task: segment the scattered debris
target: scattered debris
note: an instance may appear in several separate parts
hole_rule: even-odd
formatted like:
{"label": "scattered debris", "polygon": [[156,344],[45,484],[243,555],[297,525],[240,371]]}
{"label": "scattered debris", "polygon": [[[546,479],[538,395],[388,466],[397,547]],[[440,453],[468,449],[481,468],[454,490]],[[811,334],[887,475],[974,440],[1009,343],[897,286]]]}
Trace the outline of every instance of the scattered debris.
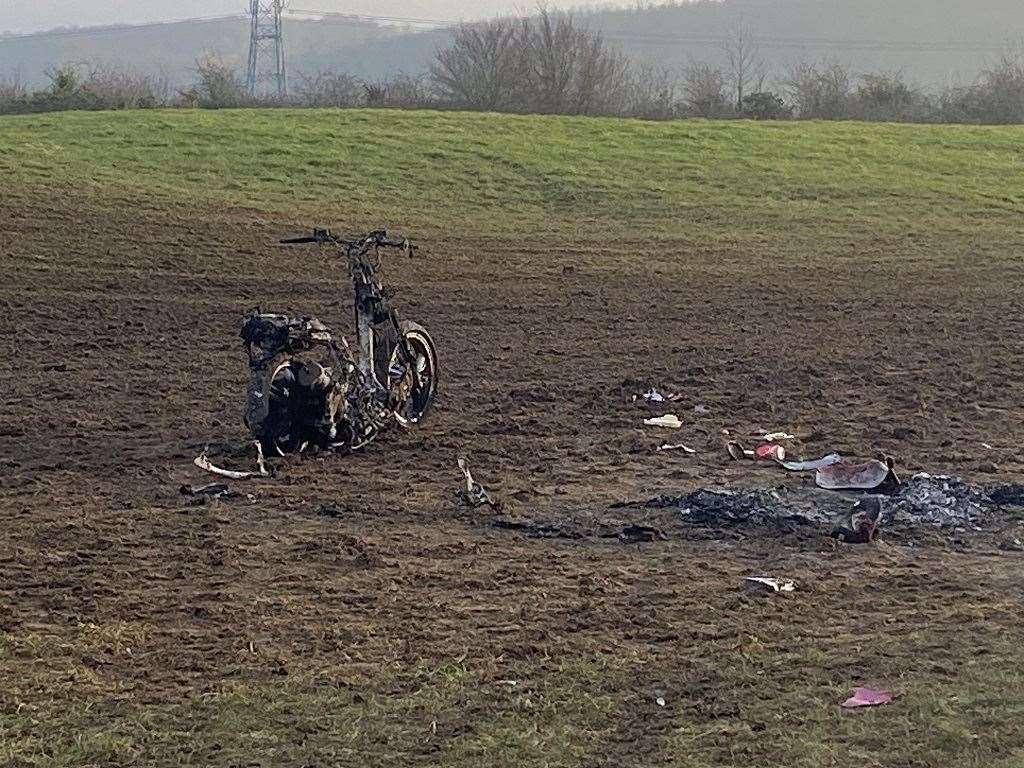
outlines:
{"label": "scattered debris", "polygon": [[785,581],[773,578],[763,577],[746,577],[744,580],[751,591],[782,593],[794,592],[796,588],[795,582],[791,580]]}
{"label": "scattered debris", "polygon": [[842,457],[838,453],[833,453],[819,459],[813,460],[789,461],[781,461],[780,463],[786,470],[794,472],[813,471],[831,466],[842,461]]}
{"label": "scattered debris", "polygon": [[1019,538],[1014,538],[1000,542],[999,547],[1000,550],[1010,552],[1024,552],[1024,542]]}
{"label": "scattered debris", "polygon": [[816,484],[823,489],[836,491],[843,490],[870,491],[884,493],[893,492],[900,484],[900,480],[894,469],[893,459],[887,458],[885,462],[877,460],[843,460],[817,470],[816,475]]}
{"label": "scattered debris", "polygon": [[495,527],[505,530],[522,532],[534,538],[557,538],[576,539],[583,538],[581,534],[567,530],[555,524],[536,523],[528,520],[518,520],[507,518],[500,518],[493,521]]}
{"label": "scattered debris", "polygon": [[630,524],[621,530],[616,538],[625,543],[632,543],[649,542],[661,540],[667,540],[665,533],[659,529],[648,526],[634,524]]}
{"label": "scattered debris", "polygon": [[232,491],[228,485],[224,483],[212,483],[204,486],[194,486],[185,484],[180,487],[180,494],[188,496],[204,496],[218,499],[225,498],[233,498],[241,496],[240,493]]}
{"label": "scattered debris", "polygon": [[709,406],[702,404],[698,404],[694,406],[693,411],[698,414],[708,414],[711,410]]}
{"label": "scattered debris", "polygon": [[749,458],[751,459],[755,457],[755,451],[746,449],[739,443],[734,441],[733,441],[729,441],[726,446],[726,449],[732,459],[736,461],[741,461]]}
{"label": "scattered debris", "polygon": [[666,701],[664,697],[665,696],[659,696],[655,699],[655,703],[660,707],[665,707],[666,705]]}
{"label": "scattered debris", "polygon": [[467,458],[459,456],[458,461],[458,465],[464,476],[465,480],[466,488],[458,491],[457,496],[471,507],[477,507],[485,505],[495,508],[497,506],[483,486],[475,481],[469,468]]}
{"label": "scattered debris", "polygon": [[496,680],[494,684],[498,685],[512,687],[518,687],[518,681],[511,679]]}
{"label": "scattered debris", "polygon": [[786,455],[786,451],[782,446],[775,443],[767,443],[757,447],[754,452],[757,459],[764,460],[772,460],[778,463],[784,462]]}
{"label": "scattered debris", "polygon": [[683,444],[664,444],[656,450],[659,452],[682,450],[684,452],[688,454],[697,454],[696,450]]}
{"label": "scattered debris", "polygon": [[698,525],[712,527],[730,527],[739,525],[772,526],[791,524],[805,524],[824,525],[831,521],[834,513],[824,511],[816,505],[795,506],[774,491],[756,490],[737,490],[718,488],[698,489],[682,496],[660,496],[641,504],[648,508],[678,508],[684,521]]}
{"label": "scattered debris", "polygon": [[319,506],[316,513],[318,516],[331,518],[334,519],[341,518],[345,512],[335,503],[326,503]]}
{"label": "scattered debris", "polygon": [[678,429],[682,427],[682,423],[680,419],[673,414],[667,414],[662,416],[643,420],[645,425],[673,429]]}
{"label": "scattered debris", "polygon": [[852,696],[842,703],[842,708],[856,708],[869,707],[883,705],[890,703],[894,697],[892,693],[886,690],[866,687],[858,687],[854,689]]}
{"label": "scattered debris", "polygon": [[785,440],[794,440],[795,436],[786,432],[779,431],[770,433],[764,434],[760,439],[766,442],[777,442]]}
{"label": "scattered debris", "polygon": [[655,388],[651,388],[650,390],[642,394],[633,396],[633,401],[643,400],[648,403],[678,402],[683,399],[683,395],[676,393],[663,394]]}
{"label": "scattered debris", "polygon": [[891,513],[887,511],[886,518],[911,525],[926,522],[940,528],[976,528],[982,516],[984,508],[997,502],[979,488],[970,485],[959,478],[948,476],[933,476],[926,473],[918,473],[903,484],[892,498]]}
{"label": "scattered debris", "polygon": [[865,544],[873,542],[876,537],[882,514],[882,500],[877,496],[872,496],[857,501],[849,512],[836,521],[830,533],[832,537],[844,543],[857,544]]}
{"label": "scattered debris", "polygon": [[1001,506],[1024,507],[1024,485],[1005,485],[991,489],[988,493],[990,500],[995,504]]}
{"label": "scattered debris", "polygon": [[220,468],[212,464],[209,459],[206,450],[192,462],[197,466],[205,471],[234,480],[240,481],[258,477],[269,477],[270,475],[266,468],[262,448],[259,442],[255,442],[257,453],[257,471],[253,472],[237,471]]}

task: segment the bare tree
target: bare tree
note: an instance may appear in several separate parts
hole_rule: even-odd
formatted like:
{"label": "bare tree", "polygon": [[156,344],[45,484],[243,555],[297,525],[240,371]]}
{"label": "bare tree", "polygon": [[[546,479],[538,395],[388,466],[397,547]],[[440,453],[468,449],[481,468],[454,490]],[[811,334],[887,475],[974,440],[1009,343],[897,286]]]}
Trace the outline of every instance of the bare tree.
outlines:
{"label": "bare tree", "polygon": [[688,113],[694,116],[705,117],[721,117],[729,112],[729,100],[726,94],[726,77],[722,71],[705,63],[694,62],[687,66],[683,74],[682,86],[684,101]]}
{"label": "bare tree", "polygon": [[4,79],[0,80],[0,114],[4,114],[22,111],[26,107],[28,95],[27,90],[21,82],[20,76],[16,75],[10,79]]}
{"label": "bare tree", "polygon": [[1006,51],[996,63],[982,72],[980,78],[970,90],[968,113],[975,119],[986,123],[1007,124],[1024,122],[1024,49]]}
{"label": "bare tree", "polygon": [[607,47],[600,33],[577,30],[575,45],[576,49],[571,111],[580,114],[621,114],[627,107],[630,66],[626,57],[618,51]]}
{"label": "bare tree", "polygon": [[528,19],[501,19],[486,23],[460,26],[450,47],[438,51],[431,69],[431,78],[440,97],[450,103],[477,109],[511,109],[550,113],[583,114],[618,114],[627,108],[630,67],[624,55],[607,45],[600,34],[579,26],[571,14],[550,11],[543,6],[535,17]]}
{"label": "bare tree", "polygon": [[458,105],[475,109],[498,110],[518,107],[518,94],[523,84],[526,63],[524,57],[527,39],[524,23],[509,19],[499,19],[489,22],[461,26],[456,30],[451,46],[438,51],[429,72],[442,99]]}
{"label": "bare tree", "polygon": [[529,41],[526,50],[530,109],[537,112],[579,114],[615,113],[624,109],[628,94],[628,61],[619,51],[608,46],[600,34],[577,25],[572,13],[552,12],[542,6],[536,18],[525,23]]}
{"label": "bare tree", "polygon": [[322,71],[314,75],[301,74],[297,92],[300,103],[313,107],[332,107],[343,108],[357,106],[362,103],[364,94],[363,86],[359,79],[349,74]]}
{"label": "bare tree", "polygon": [[538,18],[530,27],[528,57],[535,100],[535,110],[543,112],[559,113],[567,111],[570,88],[572,84],[577,52],[575,42],[576,32],[572,17],[567,14],[556,14],[542,7]]}
{"label": "bare tree", "polygon": [[206,53],[196,63],[197,81],[193,90],[181,95],[187,101],[193,101],[204,108],[226,108],[243,106],[248,100],[244,85],[237,72],[218,55],[213,53]]}
{"label": "bare tree", "polygon": [[837,63],[810,64],[805,62],[796,65],[791,70],[785,84],[791,103],[801,118],[808,119],[842,119],[849,116],[851,107],[851,79],[848,69]]}
{"label": "bare tree", "polygon": [[674,76],[668,70],[648,65],[642,65],[633,71],[630,82],[629,101],[625,114],[651,120],[665,120],[675,116],[680,98],[679,84]]}
{"label": "bare tree", "polygon": [[742,110],[745,96],[749,93],[763,90],[765,77],[764,64],[760,57],[759,48],[749,27],[740,22],[733,30],[729,39],[724,46],[729,81],[732,86],[737,112]]}

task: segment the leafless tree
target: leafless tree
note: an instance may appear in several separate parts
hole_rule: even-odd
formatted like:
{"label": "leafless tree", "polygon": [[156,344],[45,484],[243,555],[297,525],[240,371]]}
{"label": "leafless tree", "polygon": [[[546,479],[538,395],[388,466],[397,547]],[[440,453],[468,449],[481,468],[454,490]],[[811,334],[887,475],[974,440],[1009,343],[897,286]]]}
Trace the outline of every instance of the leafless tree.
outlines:
{"label": "leafless tree", "polygon": [[1024,122],[1024,49],[1005,52],[996,63],[985,70],[971,90],[973,116],[983,122],[1002,124],[1007,124]]}
{"label": "leafless tree", "polygon": [[798,64],[792,68],[784,84],[791,103],[801,118],[835,120],[849,117],[851,106],[851,80],[849,72],[845,67],[835,62],[815,64],[806,62]]}
{"label": "leafless tree", "polygon": [[313,75],[300,74],[297,95],[301,104],[313,107],[333,107],[342,108],[358,106],[362,103],[364,94],[363,86],[359,79],[349,74],[323,71]]}
{"label": "leafless tree", "polygon": [[431,97],[425,83],[426,75],[415,76],[402,73],[398,73],[388,78],[383,78],[376,81],[363,83],[364,95],[364,102],[367,106],[376,107],[391,107],[407,109],[414,109],[437,105]]}
{"label": "leafless tree", "polygon": [[21,111],[27,101],[27,92],[18,75],[9,79],[0,79],[0,114]]}
{"label": "leafless tree", "polygon": [[684,70],[682,84],[684,103],[689,114],[701,117],[723,117],[730,111],[729,99],[726,93],[726,76],[721,70],[706,63],[693,62]]}
{"label": "leafless tree", "polygon": [[226,63],[217,53],[205,53],[196,63],[197,81],[193,90],[182,94],[182,98],[205,108],[226,108],[242,106],[248,100],[243,83],[235,70]]}
{"label": "leafless tree", "polygon": [[458,105],[475,109],[498,110],[518,107],[518,97],[526,71],[525,52],[528,34],[523,22],[510,19],[498,19],[478,24],[464,24],[457,28],[451,46],[437,51],[430,73],[441,98]]}
{"label": "leafless tree", "polygon": [[633,71],[630,83],[629,100],[626,113],[631,116],[652,120],[664,120],[676,116],[680,94],[680,89],[678,79],[668,70],[648,65],[641,65]]}
{"label": "leafless tree", "polygon": [[724,46],[729,82],[732,86],[737,111],[742,111],[744,98],[749,93],[762,91],[766,76],[764,63],[760,56],[759,48],[750,28],[740,22],[733,30],[729,39]]}
{"label": "leafless tree", "polygon": [[607,45],[601,35],[578,25],[571,14],[550,11],[542,6],[535,17],[528,19],[501,19],[482,24],[464,25],[457,30],[452,45],[439,51],[431,68],[431,78],[441,98],[450,103],[477,109],[520,110],[549,113],[586,114],[616,114],[625,110],[628,101],[629,63],[621,53]]}
{"label": "leafless tree", "polygon": [[623,54],[607,46],[599,33],[578,29],[574,37],[575,63],[571,93],[570,111],[579,114],[619,114],[626,109],[628,99],[629,63]]}

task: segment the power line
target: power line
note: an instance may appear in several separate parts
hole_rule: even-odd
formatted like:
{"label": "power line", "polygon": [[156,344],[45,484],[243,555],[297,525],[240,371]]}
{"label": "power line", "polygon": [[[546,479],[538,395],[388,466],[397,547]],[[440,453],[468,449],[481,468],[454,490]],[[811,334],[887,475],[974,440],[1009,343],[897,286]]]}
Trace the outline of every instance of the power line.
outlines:
{"label": "power line", "polygon": [[140,30],[156,29],[180,24],[225,21],[238,21],[248,19],[247,15],[238,14],[193,17],[177,20],[133,24],[113,25],[50,30],[41,32],[23,33],[12,35],[0,35],[0,43],[27,40],[85,36],[89,37],[106,34],[118,34]]}

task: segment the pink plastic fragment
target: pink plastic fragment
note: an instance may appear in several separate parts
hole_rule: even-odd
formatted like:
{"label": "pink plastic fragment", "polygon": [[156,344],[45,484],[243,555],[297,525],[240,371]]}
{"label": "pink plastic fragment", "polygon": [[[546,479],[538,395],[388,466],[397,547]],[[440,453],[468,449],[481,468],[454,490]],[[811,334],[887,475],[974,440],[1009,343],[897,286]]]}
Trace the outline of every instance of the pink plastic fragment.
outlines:
{"label": "pink plastic fragment", "polygon": [[893,699],[893,694],[887,690],[863,687],[859,687],[854,689],[853,695],[841,704],[842,708],[855,708],[877,706],[890,703]]}

